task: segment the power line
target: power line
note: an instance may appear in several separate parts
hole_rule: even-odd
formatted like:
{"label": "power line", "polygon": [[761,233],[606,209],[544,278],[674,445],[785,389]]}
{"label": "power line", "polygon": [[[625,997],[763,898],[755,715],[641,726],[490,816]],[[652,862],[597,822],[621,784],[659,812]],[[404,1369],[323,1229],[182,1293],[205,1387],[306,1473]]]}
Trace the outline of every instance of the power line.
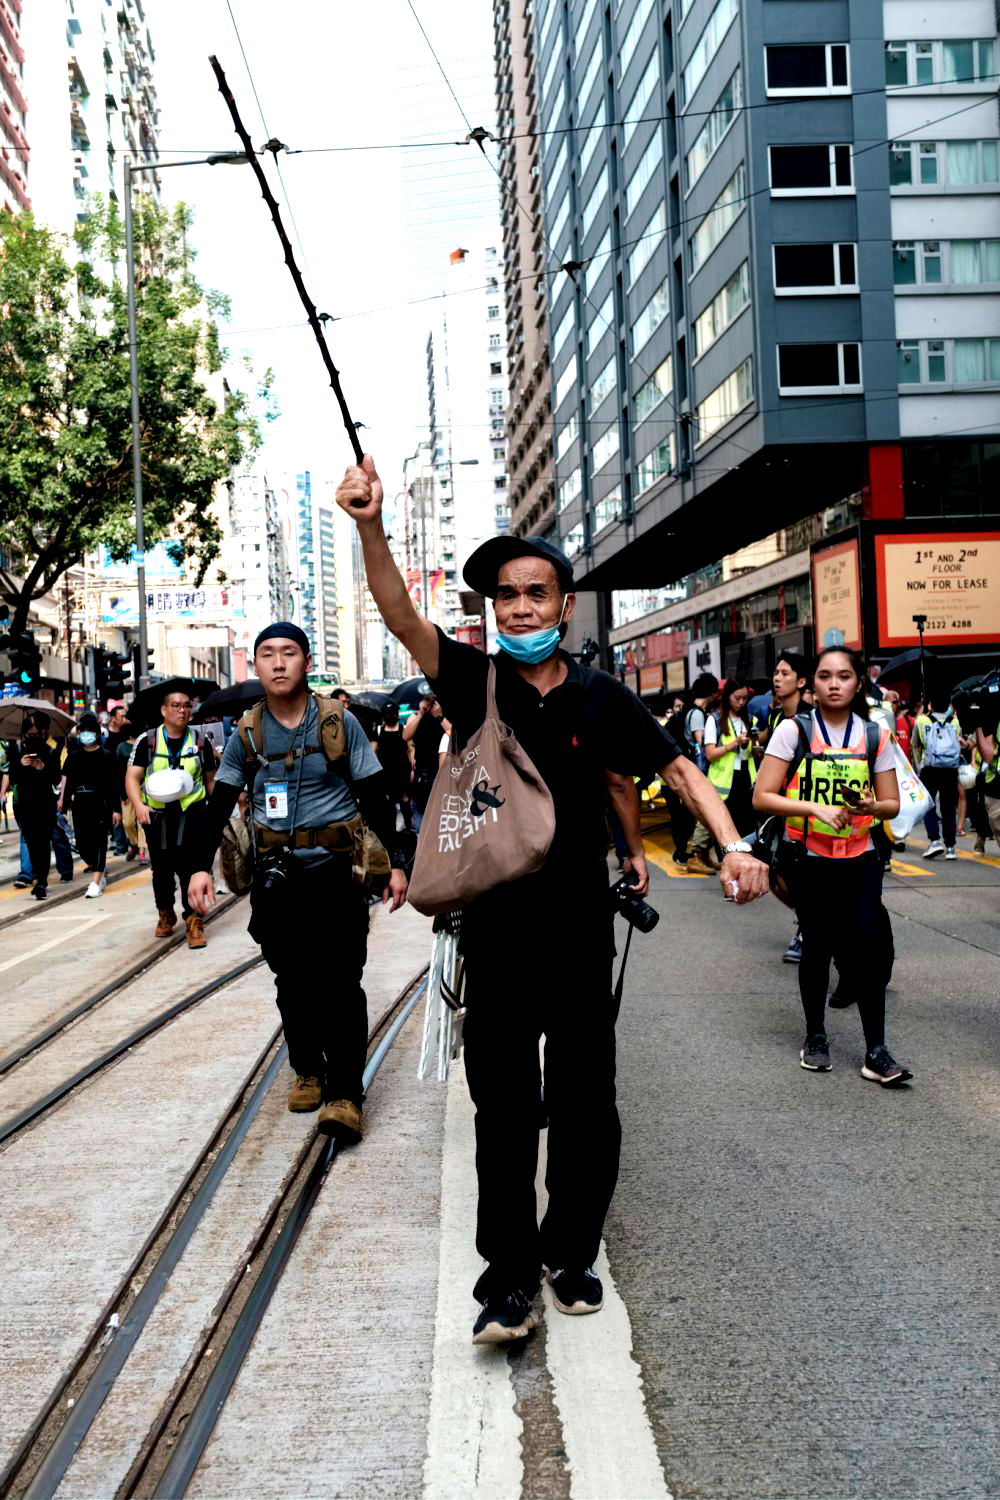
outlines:
{"label": "power line", "polygon": [[471,133],[473,128],[443,66],[423,24],[416,10],[412,0],[407,0],[411,12],[444,81],[466,126],[467,130]]}

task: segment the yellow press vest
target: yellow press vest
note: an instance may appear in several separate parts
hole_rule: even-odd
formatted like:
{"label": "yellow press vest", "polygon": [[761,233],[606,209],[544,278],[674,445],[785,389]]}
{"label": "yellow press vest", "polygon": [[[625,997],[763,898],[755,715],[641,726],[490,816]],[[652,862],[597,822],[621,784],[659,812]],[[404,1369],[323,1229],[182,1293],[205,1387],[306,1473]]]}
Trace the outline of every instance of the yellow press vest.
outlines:
{"label": "yellow press vest", "polygon": [[202,772],[200,752],[190,728],[186,730],[179,757],[172,761],[166,742],[165,729],[162,723],[157,730],[153,750],[142,788],[142,799],[147,806],[154,810],[163,810],[167,804],[156,800],[147,793],[145,782],[147,776],[159,771],[178,768],[186,771],[191,775],[194,785],[192,792],[180,800],[179,804],[182,810],[187,810],[192,805],[205,799],[207,794]]}
{"label": "yellow press vest", "polygon": [[[707,772],[708,779],[725,801],[732,788],[737,760],[738,750],[732,750],[710,761]],[[751,787],[756,781],[756,769],[751,744],[744,748],[748,759],[744,762],[749,766]],[[733,733],[725,734],[720,723],[718,744],[727,738],[735,737]],[[703,735],[703,745],[706,743]]]}
{"label": "yellow press vest", "polygon": [[[874,791],[865,731],[848,747],[838,748],[826,742],[814,717],[810,750],[812,759],[808,800],[833,807],[846,806],[842,793],[845,784],[861,795]],[[815,818],[786,817],[785,826],[787,836],[794,841],[803,841],[809,850],[823,857],[842,858],[857,857],[867,852],[871,830],[877,820],[865,812],[851,816],[845,828],[839,830]],[[793,800],[804,800],[805,772],[801,763],[784,789],[784,795]],[[880,726],[876,760],[890,742],[890,731]]]}

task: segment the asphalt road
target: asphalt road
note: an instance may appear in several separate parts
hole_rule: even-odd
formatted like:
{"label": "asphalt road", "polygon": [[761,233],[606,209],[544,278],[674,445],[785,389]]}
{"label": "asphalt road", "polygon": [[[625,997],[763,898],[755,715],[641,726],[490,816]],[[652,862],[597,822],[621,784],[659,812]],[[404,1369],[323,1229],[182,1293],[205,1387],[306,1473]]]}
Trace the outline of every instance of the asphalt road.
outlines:
{"label": "asphalt road", "polygon": [[792,928],[790,915],[771,897],[739,912],[723,902],[717,882],[654,870],[650,898],[663,914],[655,933],[635,938],[619,1032],[619,1077],[625,1142],[620,1183],[606,1231],[610,1264],[632,1318],[634,1348],[667,1484],[679,1500],[984,1500],[1000,1495],[997,1159],[1000,1142],[1000,861],[923,862],[914,844],[885,888],[899,954],[889,998],[889,1045],[916,1075],[908,1091],[884,1091],[859,1076],[864,1049],[856,1010],[829,1013],[834,1072],[815,1076],[797,1065],[803,1029],[795,969],[780,962]]}

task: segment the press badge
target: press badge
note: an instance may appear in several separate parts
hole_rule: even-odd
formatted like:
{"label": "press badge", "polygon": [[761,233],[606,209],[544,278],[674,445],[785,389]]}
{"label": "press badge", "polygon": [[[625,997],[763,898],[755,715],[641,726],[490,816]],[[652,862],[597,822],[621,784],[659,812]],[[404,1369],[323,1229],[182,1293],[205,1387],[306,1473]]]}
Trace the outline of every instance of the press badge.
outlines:
{"label": "press badge", "polygon": [[264,784],[265,816],[271,820],[286,820],[288,816],[288,783],[279,783],[273,782]]}

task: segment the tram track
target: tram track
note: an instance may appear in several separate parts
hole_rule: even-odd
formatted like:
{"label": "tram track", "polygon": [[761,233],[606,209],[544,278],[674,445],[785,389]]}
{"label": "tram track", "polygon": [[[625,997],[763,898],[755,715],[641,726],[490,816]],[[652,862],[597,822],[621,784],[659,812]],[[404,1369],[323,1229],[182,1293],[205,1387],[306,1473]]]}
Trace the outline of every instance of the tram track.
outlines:
{"label": "tram track", "polygon": [[[276,1079],[287,1053],[277,1028],[234,1095],[228,1109],[107,1302],[71,1367],[55,1386],[0,1478],[0,1500],[15,1495],[24,1500],[54,1495],[141,1334]],[[214,1313],[163,1404],[117,1494],[121,1496],[184,1495],[258,1327],[339,1148],[337,1140],[312,1135],[298,1151],[277,1194],[253,1231],[249,1255],[241,1256],[219,1298]],[[426,968],[406,985],[369,1030],[369,1059],[363,1077],[366,1091],[427,986]]]}
{"label": "tram track", "polygon": [[[182,925],[170,938],[157,940],[156,947],[148,949],[144,955],[120,975],[96,991],[9,1053],[0,1059],[0,1079],[22,1063],[80,1018],[88,1013],[141,976],[147,975],[152,968],[168,955],[186,942],[186,934]],[[235,896],[212,910],[203,920],[206,926],[219,918],[243,897]]]}
{"label": "tram track", "polygon": [[[76,876],[74,876],[75,889],[57,888],[56,893],[48,896],[44,902],[31,902],[31,891],[25,887],[26,904],[0,920],[0,934],[17,924],[34,916],[85,897],[85,886],[76,884]],[[149,869],[147,864],[117,870],[107,876],[106,890],[128,877]],[[0,882],[0,892],[13,885],[16,876]],[[81,876],[89,874],[83,870]]]}

